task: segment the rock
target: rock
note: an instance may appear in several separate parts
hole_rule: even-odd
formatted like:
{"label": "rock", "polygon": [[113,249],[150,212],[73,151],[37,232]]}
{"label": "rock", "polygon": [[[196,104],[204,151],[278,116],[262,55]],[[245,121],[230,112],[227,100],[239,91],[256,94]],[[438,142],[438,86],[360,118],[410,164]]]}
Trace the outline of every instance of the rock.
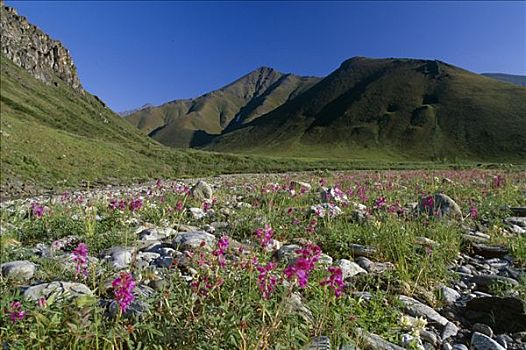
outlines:
{"label": "rock", "polygon": [[41,31],[39,28],[28,22],[26,18],[18,15],[15,10],[9,7],[4,7],[3,1],[0,6],[1,16],[1,46],[3,55],[10,60],[16,65],[24,69],[35,78],[48,84],[53,84],[59,79],[75,90],[82,93],[84,92],[79,79],[76,68],[68,50],[58,41],[53,39],[48,35]]}
{"label": "rock", "polygon": [[410,315],[416,317],[425,317],[428,321],[437,323],[442,326],[446,326],[449,321],[433,309],[430,307],[408,296],[400,295],[399,299],[404,306],[404,310]]}
{"label": "rock", "polygon": [[469,350],[467,346],[463,344],[457,343],[458,344],[454,344],[452,348],[454,349],[452,350]]}
{"label": "rock", "polygon": [[372,247],[356,244],[351,244],[349,248],[349,252],[352,256],[359,257],[365,257],[370,258],[376,254],[376,249]]}
{"label": "rock", "polygon": [[404,350],[404,348],[389,342],[377,335],[366,331],[356,327],[355,331],[356,335],[360,338],[362,344],[364,344],[366,349],[377,350]]}
{"label": "rock", "polygon": [[210,249],[215,245],[216,241],[216,237],[214,235],[207,233],[203,231],[197,231],[195,232],[190,232],[178,233],[174,239],[172,244],[175,249],[185,250],[183,249],[194,249],[199,248],[203,243],[203,248]]}
{"label": "rock", "polygon": [[32,278],[34,274],[36,269],[36,265],[30,261],[24,260],[14,261],[5,263],[0,265],[1,275],[9,279],[22,280],[28,280]]}
{"label": "rock", "polygon": [[439,343],[437,335],[434,332],[430,331],[424,329],[420,331],[420,338],[424,341],[429,343],[435,347],[435,348],[438,347]]}
{"label": "rock", "polygon": [[511,287],[519,286],[519,282],[514,279],[497,275],[478,275],[470,277],[470,282],[475,283],[477,287],[477,290],[484,292],[489,292],[492,285],[499,285]]}
{"label": "rock", "polygon": [[472,327],[472,331],[475,332],[481,333],[488,336],[489,338],[493,337],[493,330],[488,325],[481,323],[475,323]]}
{"label": "rock", "polygon": [[394,270],[394,266],[392,263],[388,262],[381,263],[377,262],[373,262],[365,257],[360,257],[356,259],[357,264],[364,269],[369,273],[381,274],[387,271]]}
{"label": "rock", "polygon": [[441,245],[440,244],[426,237],[425,237],[420,236],[415,238],[415,242],[416,244],[424,247],[437,248]]}
{"label": "rock", "polygon": [[313,317],[312,312],[302,303],[301,296],[295,292],[287,299],[285,307],[289,313],[295,313],[302,317],[306,322],[311,323],[313,322]]}
{"label": "rock", "polygon": [[505,222],[509,224],[518,226],[522,228],[526,228],[526,217],[509,217],[505,219]]}
{"label": "rock", "polygon": [[332,265],[333,263],[333,258],[330,256],[326,254],[322,253],[319,258],[318,263],[318,264],[325,265]]}
{"label": "rock", "polygon": [[197,220],[199,220],[205,217],[206,215],[206,214],[203,209],[193,207],[195,208],[189,208],[189,211],[193,218]]}
{"label": "rock", "polygon": [[197,199],[201,201],[208,200],[212,200],[213,196],[213,191],[210,185],[204,181],[198,181],[196,185],[195,186],[191,188],[191,195]]}
{"label": "rock", "polygon": [[448,305],[452,305],[460,298],[460,294],[455,290],[446,286],[442,286],[440,290],[442,298],[443,301]]}
{"label": "rock", "polygon": [[[128,308],[122,315],[122,317],[127,318],[139,318],[143,316],[146,311],[150,310],[148,304],[143,301],[135,299],[137,300],[132,301]],[[118,304],[115,300],[101,300],[101,306],[106,308],[106,316],[113,319],[117,316],[120,308]]]}
{"label": "rock", "polygon": [[135,248],[126,247],[122,247],[116,246],[118,247],[113,247],[103,252],[104,259],[110,262],[115,269],[123,269],[129,266],[132,261],[133,256],[135,253]]}
{"label": "rock", "polygon": [[151,252],[139,252],[137,255],[137,259],[145,261],[149,263],[159,258],[160,256],[160,254],[159,253]]}
{"label": "rock", "polygon": [[495,340],[506,349],[508,348],[508,343],[513,343],[513,339],[509,336],[505,334],[501,334],[501,335],[496,336]]}
{"label": "rock", "polygon": [[476,332],[474,332],[471,339],[471,348],[474,350],[505,350],[505,348],[503,347],[495,341],[486,335]]}
{"label": "rock", "polygon": [[338,216],[342,214],[342,210],[337,206],[329,203],[322,203],[324,204],[314,205],[310,207],[312,213],[316,215],[321,218],[328,217],[333,218]]}
{"label": "rock", "polygon": [[308,350],[331,350],[330,343],[330,338],[325,336],[320,336],[318,337],[313,337],[311,343],[307,349]]}
{"label": "rock", "polygon": [[167,238],[176,234],[178,232],[173,229],[169,227],[165,227],[167,228],[154,228],[142,230],[139,234],[139,239],[142,240],[161,240]]}
{"label": "rock", "polygon": [[367,274],[367,271],[354,262],[352,262],[346,259],[340,259],[336,261],[336,266],[340,267],[342,271],[342,275],[343,279],[346,279],[354,276],[361,273],[363,274]]}
{"label": "rock", "polygon": [[462,212],[458,204],[450,197],[442,193],[438,193],[433,196],[433,208],[426,207],[426,198],[422,198],[419,203],[418,207],[420,212],[428,213],[426,214],[431,215],[435,215],[436,212],[441,217],[450,217],[455,218],[462,219]]}
{"label": "rock", "polygon": [[447,338],[455,337],[458,333],[459,329],[454,323],[450,322],[448,322],[445,326],[441,334],[441,338],[444,340],[449,339]]}
{"label": "rock", "polygon": [[292,262],[296,257],[297,255],[296,251],[302,248],[298,245],[294,244],[290,244],[288,245],[284,245],[280,248],[274,254],[278,261],[288,263]]}
{"label": "rock", "polygon": [[514,216],[519,217],[526,217],[526,207],[512,207],[508,209],[511,211]]}
{"label": "rock", "polygon": [[474,323],[483,323],[491,327],[497,334],[504,333],[510,333],[526,331],[526,303],[519,298],[509,297],[495,297],[483,297],[470,300],[466,303],[465,309],[472,312],[465,312],[465,318]]}
{"label": "rock", "polygon": [[484,244],[476,243],[472,243],[471,246],[472,249],[474,254],[481,256],[488,259],[493,258],[502,258],[508,254],[509,253],[509,249],[505,247],[501,246],[495,246]]}
{"label": "rock", "polygon": [[36,301],[41,298],[49,299],[52,295],[59,299],[69,299],[73,297],[89,296],[93,295],[92,291],[85,285],[80,283],[70,282],[55,281],[50,283],[45,283],[29,287],[25,290],[23,294],[26,299]]}

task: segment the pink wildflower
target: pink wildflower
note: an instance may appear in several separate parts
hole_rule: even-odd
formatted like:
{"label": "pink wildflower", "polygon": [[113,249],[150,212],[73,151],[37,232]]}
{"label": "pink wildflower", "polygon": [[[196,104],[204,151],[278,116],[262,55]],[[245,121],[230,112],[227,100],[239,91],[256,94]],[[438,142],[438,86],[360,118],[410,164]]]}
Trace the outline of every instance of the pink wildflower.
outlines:
{"label": "pink wildflower", "polygon": [[86,244],[84,243],[79,243],[77,247],[72,251],[72,258],[73,260],[76,264],[76,276],[82,275],[85,280],[86,278],[88,273],[87,269],[88,259],[88,248]]}
{"label": "pink wildflower", "polygon": [[261,247],[265,249],[266,248],[271,244],[272,244],[272,240],[273,230],[270,225],[266,224],[264,228],[258,228],[255,233],[258,238],[260,242]]}
{"label": "pink wildflower", "polygon": [[299,288],[304,288],[307,286],[310,273],[314,268],[317,261],[318,261],[321,254],[321,250],[316,244],[308,243],[304,248],[296,250],[296,253],[300,255],[293,263],[286,267],[283,272],[288,280],[292,280],[290,279],[296,278],[298,282]]}
{"label": "pink wildflower", "polygon": [[277,276],[270,272],[276,268],[276,264],[272,262],[268,262],[265,266],[259,265],[256,267],[259,273],[258,279],[257,283],[260,291],[262,294],[263,299],[269,299],[271,295],[274,290],[278,280]]}
{"label": "pink wildflower", "polygon": [[135,287],[135,282],[131,274],[125,272],[121,272],[119,276],[112,282],[112,286],[114,290],[115,299],[119,305],[121,312],[125,312],[128,308],[135,298],[132,293]]}
{"label": "pink wildflower", "polygon": [[376,209],[380,209],[386,206],[386,201],[385,197],[381,196],[376,199],[373,208]]}
{"label": "pink wildflower", "polygon": [[142,208],[143,203],[142,199],[138,198],[136,199],[132,199],[129,204],[129,210],[133,212],[138,210]]}
{"label": "pink wildflower", "polygon": [[18,301],[12,301],[10,305],[9,316],[12,322],[15,323],[19,320],[21,320],[25,317],[26,313],[26,312],[22,310],[22,304]]}
{"label": "pink wildflower", "polygon": [[328,270],[331,274],[329,277],[321,281],[320,284],[322,286],[327,286],[334,291],[336,297],[340,297],[343,291],[344,285],[341,268],[332,266],[328,268]]}
{"label": "pink wildflower", "polygon": [[226,260],[224,256],[229,246],[229,240],[227,236],[223,236],[219,239],[218,243],[218,247],[213,253],[213,255],[217,257],[218,261],[219,264],[221,268],[224,268],[226,264]]}
{"label": "pink wildflower", "polygon": [[43,217],[45,209],[44,206],[36,202],[32,202],[31,205],[32,215],[37,218],[39,219]]}
{"label": "pink wildflower", "polygon": [[470,208],[469,215],[472,220],[476,220],[478,216],[478,210],[476,206],[471,206]]}

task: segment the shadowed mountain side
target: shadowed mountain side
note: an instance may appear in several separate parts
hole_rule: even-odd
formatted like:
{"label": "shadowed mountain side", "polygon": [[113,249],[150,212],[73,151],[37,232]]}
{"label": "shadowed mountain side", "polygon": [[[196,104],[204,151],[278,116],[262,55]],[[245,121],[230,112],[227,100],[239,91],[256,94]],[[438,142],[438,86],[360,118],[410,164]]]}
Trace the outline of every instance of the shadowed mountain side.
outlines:
{"label": "shadowed mountain side", "polygon": [[355,156],[430,160],[447,159],[460,160],[464,159],[501,161],[508,160],[524,160],[526,156],[526,89],[484,77],[439,61],[407,59],[372,59],[357,57],[344,62],[341,67],[307,91],[282,106],[235,131],[228,132],[216,138],[205,148],[219,151],[280,154],[287,155],[351,157]]}
{"label": "shadowed mountain side", "polygon": [[220,89],[191,100],[176,100],[157,107],[151,107],[140,110],[125,119],[163,144],[175,147],[190,147],[191,134],[199,130],[211,135],[221,134],[226,129],[231,130],[255,119],[292,99],[307,89],[320,79],[312,77],[301,77],[290,74],[284,74],[268,67],[262,67]]}

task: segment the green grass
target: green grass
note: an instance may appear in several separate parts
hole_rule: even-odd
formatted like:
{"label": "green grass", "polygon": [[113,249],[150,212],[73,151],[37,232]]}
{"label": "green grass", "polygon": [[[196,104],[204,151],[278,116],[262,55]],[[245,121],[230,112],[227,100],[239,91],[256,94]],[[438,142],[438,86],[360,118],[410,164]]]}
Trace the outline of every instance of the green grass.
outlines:
{"label": "green grass", "polygon": [[[410,331],[400,323],[401,307],[397,299],[399,294],[414,295],[436,308],[442,304],[437,288],[458,278],[447,268],[465,247],[459,242],[464,226],[473,228],[486,225],[495,242],[510,247],[518,267],[526,265],[524,238],[502,233],[502,219],[510,214],[501,207],[521,205],[524,201],[521,190],[525,186],[523,172],[495,170],[433,171],[404,171],[324,172],[319,174],[242,176],[224,181],[215,194],[215,210],[223,207],[235,194],[253,207],[238,209],[227,218],[221,215],[199,221],[171,209],[181,200],[187,208],[202,205],[194,198],[172,192],[169,185],[144,198],[144,206],[138,211],[113,211],[108,208],[108,198],[92,199],[82,204],[73,199],[47,204],[48,208],[41,220],[27,214],[27,207],[0,210],[0,219],[6,230],[2,235],[0,263],[27,258],[39,266],[33,281],[76,280],[74,269],[58,259],[38,257],[31,251],[37,243],[49,244],[63,237],[75,235],[88,245],[91,257],[115,245],[137,245],[134,234],[136,228],[129,219],[169,228],[179,223],[200,226],[216,221],[228,221],[231,226],[221,231],[232,239],[257,241],[253,232],[267,222],[274,228],[274,238],[288,244],[301,237],[319,245],[324,253],[335,258],[353,258],[349,250],[349,244],[363,244],[376,248],[373,261],[393,263],[394,270],[383,274],[355,276],[348,284],[342,298],[335,298],[331,290],[320,286],[319,282],[328,276],[326,269],[319,264],[311,274],[307,288],[279,284],[269,300],[262,299],[256,283],[259,274],[249,262],[255,256],[262,263],[270,262],[272,254],[255,247],[235,259],[237,248],[229,249],[227,268],[220,269],[214,255],[203,251],[203,257],[209,261],[210,268],[193,261],[197,279],[206,277],[213,283],[223,280],[223,284],[212,289],[206,296],[200,295],[181,278],[177,268],[161,269],[166,284],[150,297],[139,298],[150,307],[140,318],[108,318],[95,298],[85,298],[68,303],[50,300],[44,308],[23,299],[19,293],[24,283],[0,278],[0,310],[9,309],[11,300],[21,300],[27,315],[23,321],[0,323],[0,337],[14,349],[46,347],[88,349],[140,348],[155,349],[160,347],[213,349],[222,348],[253,349],[259,344],[264,348],[301,349],[315,336],[328,335],[334,346],[356,340],[355,329],[359,328],[375,333],[398,345],[402,333]],[[315,187],[321,176],[331,185],[338,184],[343,190],[365,185],[368,198],[362,202],[371,209],[377,197],[384,195],[388,204],[399,202],[402,206],[418,199],[419,194],[441,190],[451,195],[466,214],[470,205],[478,206],[480,218],[458,222],[409,213],[399,216],[380,209],[372,209],[370,218],[364,223],[353,222],[352,206],[343,209],[343,215],[330,219],[315,218],[309,210],[310,206],[319,202],[319,192],[292,196],[285,191],[262,193],[270,181],[284,186],[292,179],[304,180]],[[118,273],[101,262],[91,264],[87,280],[80,280],[93,290],[97,298],[113,298],[112,290],[105,287]],[[286,304],[291,292],[297,292],[313,315],[312,321],[305,321],[300,314],[288,311]],[[524,298],[525,280],[512,290],[497,285],[493,291],[499,295],[509,295],[517,291]],[[431,250],[422,248],[416,242],[421,235],[439,244]],[[150,270],[133,265],[129,268],[145,280],[153,276]],[[498,188],[490,187],[494,175],[504,176],[505,185]],[[319,220],[315,230],[311,234],[305,230],[312,218]],[[371,300],[365,300],[353,292],[371,292]],[[280,276],[286,264],[280,262],[275,272]],[[94,222],[91,208],[102,218]],[[444,177],[450,178],[452,183],[441,183]],[[354,195],[352,201],[361,201]]]}

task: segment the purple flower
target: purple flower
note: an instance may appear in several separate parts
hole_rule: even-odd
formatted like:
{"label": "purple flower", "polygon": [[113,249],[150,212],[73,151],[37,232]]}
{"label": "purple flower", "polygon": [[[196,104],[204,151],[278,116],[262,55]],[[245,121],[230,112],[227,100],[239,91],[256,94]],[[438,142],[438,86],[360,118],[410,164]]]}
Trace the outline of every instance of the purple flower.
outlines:
{"label": "purple flower", "polygon": [[132,199],[129,204],[129,210],[133,212],[138,210],[142,207],[143,203],[142,199],[138,198],[139,199]]}
{"label": "purple flower", "polygon": [[470,209],[469,214],[470,218],[474,220],[477,219],[478,215],[478,211],[477,207],[473,206],[471,206]]}
{"label": "purple flower", "polygon": [[499,188],[503,186],[504,184],[504,178],[502,176],[498,175],[493,177],[492,187],[497,188]]}
{"label": "purple flower", "polygon": [[218,247],[212,254],[218,258],[219,267],[224,268],[226,264],[226,260],[224,256],[225,253],[229,246],[229,240],[227,236],[223,236],[219,239],[218,243]]}
{"label": "purple flower", "polygon": [[423,205],[424,211],[425,211],[432,214],[434,209],[434,200],[433,196],[428,196],[423,199]]}
{"label": "purple flower", "polygon": [[10,305],[9,316],[12,322],[15,323],[19,320],[21,320],[25,317],[26,313],[26,312],[22,310],[22,304],[18,301],[12,301]]}
{"label": "purple flower", "polygon": [[341,268],[332,266],[328,268],[328,270],[331,275],[327,278],[321,281],[320,284],[322,286],[327,286],[334,291],[336,297],[340,297],[343,291],[344,285]]}
{"label": "purple flower", "polygon": [[135,287],[135,282],[131,274],[125,272],[121,272],[119,276],[112,282],[112,286],[114,290],[115,299],[119,305],[121,312],[124,313],[128,308],[135,298],[132,293]]}
{"label": "purple flower", "polygon": [[271,243],[272,245],[272,240],[273,230],[270,225],[266,224],[264,228],[258,228],[255,233],[258,238],[260,242],[260,244],[263,249],[267,248]]}
{"label": "purple flower", "polygon": [[76,264],[76,276],[82,275],[85,280],[86,278],[88,273],[87,269],[88,259],[88,248],[86,244],[84,243],[79,243],[77,247],[72,251],[72,258],[73,260]]}
{"label": "purple flower", "polygon": [[263,299],[269,299],[271,295],[274,290],[278,280],[277,276],[270,272],[276,268],[276,263],[270,262],[265,265],[261,265],[255,266],[259,273],[257,282],[259,290],[262,294]]}
{"label": "purple flower", "polygon": [[382,208],[386,206],[386,201],[385,197],[381,196],[376,199],[373,207],[374,209],[378,209]]}
{"label": "purple flower", "polygon": [[304,248],[296,250],[296,253],[300,255],[293,263],[286,267],[283,272],[285,276],[288,280],[297,279],[299,287],[304,288],[307,286],[310,273],[314,268],[317,261],[318,261],[321,254],[321,250],[316,244],[308,243]]}
{"label": "purple flower", "polygon": [[39,219],[43,217],[45,208],[44,207],[44,206],[36,202],[32,202],[31,205],[32,215],[37,218]]}

